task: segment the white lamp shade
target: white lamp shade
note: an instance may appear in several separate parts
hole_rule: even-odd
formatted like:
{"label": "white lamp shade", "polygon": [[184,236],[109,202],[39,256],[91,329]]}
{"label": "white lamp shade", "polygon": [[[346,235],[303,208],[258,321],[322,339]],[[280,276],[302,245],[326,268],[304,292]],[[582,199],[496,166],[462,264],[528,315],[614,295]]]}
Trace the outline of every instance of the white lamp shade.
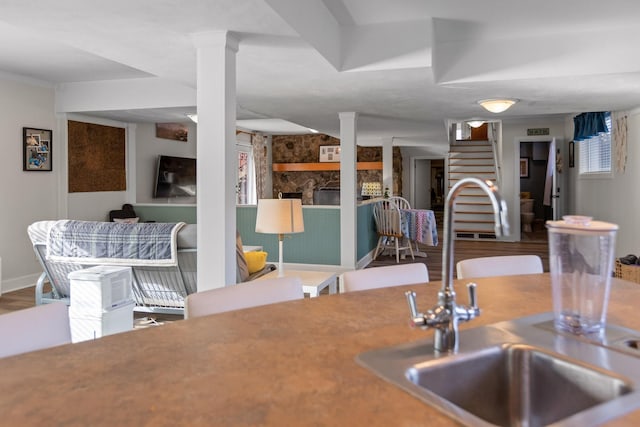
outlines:
{"label": "white lamp shade", "polygon": [[304,227],[301,199],[259,199],[257,207],[257,214],[255,231],[258,233],[275,234],[287,234],[304,232]]}
{"label": "white lamp shade", "polygon": [[488,99],[482,100],[477,102],[488,111],[495,113],[500,113],[505,111],[517,102],[517,100],[511,99]]}

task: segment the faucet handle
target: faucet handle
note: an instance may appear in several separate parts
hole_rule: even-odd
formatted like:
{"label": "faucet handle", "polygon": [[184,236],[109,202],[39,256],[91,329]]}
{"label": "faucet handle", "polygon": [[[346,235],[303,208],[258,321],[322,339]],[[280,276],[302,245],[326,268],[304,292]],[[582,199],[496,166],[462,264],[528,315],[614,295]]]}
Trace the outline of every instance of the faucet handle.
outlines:
{"label": "faucet handle", "polygon": [[471,282],[467,284],[469,303],[469,307],[467,310],[468,320],[472,319],[480,315],[480,310],[477,304],[477,300],[476,283]]}
{"label": "faucet handle", "polygon": [[417,308],[416,299],[416,295],[415,291],[412,290],[404,292],[409,306],[411,317],[411,322],[413,326],[422,326],[426,325],[426,321],[423,315],[418,312]]}
{"label": "faucet handle", "polygon": [[406,299],[410,309],[411,317],[414,318],[418,317],[419,315],[417,308],[416,301],[416,295],[415,291],[410,290],[405,292]]}
{"label": "faucet handle", "polygon": [[477,299],[476,284],[477,283],[471,282],[467,284],[468,295],[469,299],[469,304],[472,309],[478,309],[477,303]]}

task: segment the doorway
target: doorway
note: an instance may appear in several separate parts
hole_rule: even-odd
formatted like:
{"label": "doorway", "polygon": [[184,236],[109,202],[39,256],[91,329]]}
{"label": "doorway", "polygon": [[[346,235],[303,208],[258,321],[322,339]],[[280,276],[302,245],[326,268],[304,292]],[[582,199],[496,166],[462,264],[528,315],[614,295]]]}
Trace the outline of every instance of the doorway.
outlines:
{"label": "doorway", "polygon": [[413,206],[417,209],[427,209],[437,211],[443,209],[443,201],[446,194],[444,186],[445,180],[444,159],[414,158],[413,171]]}
{"label": "doorway", "polygon": [[557,149],[555,138],[545,139],[535,138],[537,139],[519,139],[519,160],[516,176],[519,180],[519,201],[517,205],[520,209],[521,240],[547,240],[547,232],[544,225],[546,221],[555,219],[558,215],[559,183],[557,179],[556,156]]}

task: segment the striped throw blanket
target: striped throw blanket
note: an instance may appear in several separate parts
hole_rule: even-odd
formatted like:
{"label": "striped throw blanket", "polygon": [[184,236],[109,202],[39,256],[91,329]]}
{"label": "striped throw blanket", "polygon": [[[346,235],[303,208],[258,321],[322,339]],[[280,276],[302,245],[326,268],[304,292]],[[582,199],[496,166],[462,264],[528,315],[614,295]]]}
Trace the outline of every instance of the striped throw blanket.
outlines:
{"label": "striped throw blanket", "polygon": [[69,220],[61,220],[54,223],[49,232],[47,243],[47,259],[54,261],[84,264],[99,264],[141,266],[145,265],[164,266],[172,266],[177,265],[177,233],[185,223],[140,223],[134,224]]}

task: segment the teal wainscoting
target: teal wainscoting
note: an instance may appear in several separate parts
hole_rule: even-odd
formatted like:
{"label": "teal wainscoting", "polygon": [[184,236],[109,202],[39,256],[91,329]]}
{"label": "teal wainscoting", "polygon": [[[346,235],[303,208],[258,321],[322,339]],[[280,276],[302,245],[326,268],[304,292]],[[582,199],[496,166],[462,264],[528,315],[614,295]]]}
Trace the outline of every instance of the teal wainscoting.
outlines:
{"label": "teal wainscoting", "polygon": [[[290,235],[284,239],[284,263],[292,263],[329,265],[340,265],[340,210],[336,207],[303,207],[303,214],[305,225],[305,232]],[[268,254],[268,261],[278,263],[278,240],[276,235],[259,234],[255,232],[256,212],[256,205],[237,206],[237,227],[245,245],[261,245]],[[134,209],[142,221],[197,223],[196,206],[182,205],[135,205]],[[376,229],[372,211],[372,204],[364,204],[357,207],[357,257],[359,261],[375,248],[377,241]]]}
{"label": "teal wainscoting", "polygon": [[141,221],[170,222],[185,222],[191,224],[197,224],[196,205],[173,205],[167,204],[163,205],[157,204],[159,205],[134,205],[134,209]]}
{"label": "teal wainscoting", "polygon": [[[305,231],[301,233],[288,235],[284,240],[283,249],[283,259],[285,263],[313,264],[324,265],[340,265],[340,209],[331,207],[303,207],[303,215]],[[268,254],[269,262],[278,263],[278,240],[277,235],[255,233],[256,213],[256,206],[237,206],[237,227],[242,237],[243,244],[250,245],[261,245]]]}
{"label": "teal wainscoting", "polygon": [[377,231],[373,214],[373,203],[361,205],[357,207],[357,259],[360,260],[373,250],[375,249],[378,240]]}

